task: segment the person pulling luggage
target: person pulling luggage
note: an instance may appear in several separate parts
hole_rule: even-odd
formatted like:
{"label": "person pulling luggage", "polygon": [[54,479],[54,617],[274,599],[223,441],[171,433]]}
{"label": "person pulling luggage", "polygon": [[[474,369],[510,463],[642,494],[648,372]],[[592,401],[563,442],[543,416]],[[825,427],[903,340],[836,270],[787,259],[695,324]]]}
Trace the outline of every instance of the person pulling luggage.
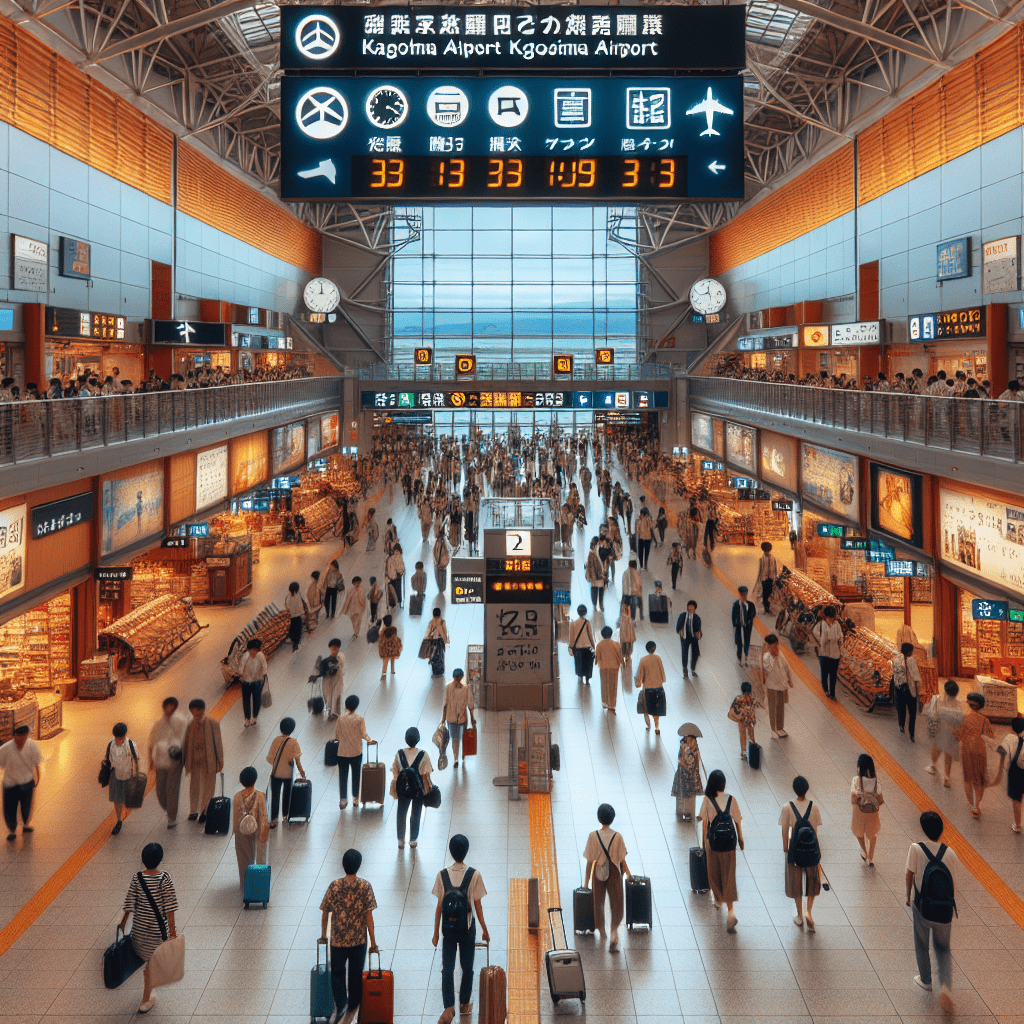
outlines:
{"label": "person pulling luggage", "polygon": [[[619,948],[618,928],[621,923],[624,909],[623,890],[623,877],[631,877],[626,860],[627,851],[621,834],[612,831],[611,825],[615,817],[615,809],[609,804],[603,803],[598,807],[597,816],[601,828],[590,833],[584,852],[587,863],[584,886],[593,890],[595,932],[603,938],[606,933],[609,938],[609,952]],[[610,903],[611,913],[611,929],[606,932],[605,919],[605,905],[606,893]]]}

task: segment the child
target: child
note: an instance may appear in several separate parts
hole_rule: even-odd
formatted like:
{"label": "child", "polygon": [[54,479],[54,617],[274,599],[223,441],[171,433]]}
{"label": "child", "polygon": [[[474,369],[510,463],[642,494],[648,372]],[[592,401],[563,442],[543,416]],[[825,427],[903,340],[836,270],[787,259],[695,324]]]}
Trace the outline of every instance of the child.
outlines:
{"label": "child", "polygon": [[669,554],[666,561],[671,570],[672,590],[675,591],[677,579],[683,562],[684,554],[679,542],[673,542],[671,546]]}
{"label": "child", "polygon": [[728,714],[729,719],[738,724],[741,753],[741,760],[747,760],[747,742],[755,742],[754,730],[756,723],[756,707],[764,707],[753,697],[751,683],[745,680],[741,684],[741,694],[736,697],[730,707]]}
{"label": "child", "polygon": [[695,796],[704,794],[700,774],[700,753],[696,740],[703,735],[699,728],[691,722],[679,727],[678,734],[681,738],[678,757],[678,764],[670,793],[676,798],[676,818],[683,821],[693,821]]}
{"label": "child", "polygon": [[370,612],[371,624],[376,623],[378,607],[380,600],[383,595],[375,576],[370,576],[370,588],[368,598],[370,605]]}
{"label": "child", "polygon": [[411,579],[411,586],[417,597],[424,597],[428,579],[424,567],[424,563],[418,560],[415,564],[416,570]]}

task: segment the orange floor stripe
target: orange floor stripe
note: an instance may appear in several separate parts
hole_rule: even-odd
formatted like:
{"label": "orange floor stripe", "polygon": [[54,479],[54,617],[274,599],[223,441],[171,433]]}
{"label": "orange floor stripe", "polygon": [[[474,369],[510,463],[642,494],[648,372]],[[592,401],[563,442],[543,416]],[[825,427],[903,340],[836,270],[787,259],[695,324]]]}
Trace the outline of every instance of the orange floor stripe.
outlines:
{"label": "orange floor stripe", "polygon": [[507,928],[507,954],[506,971],[508,1002],[507,1017],[508,1024],[535,1024],[539,1018],[539,992],[537,936],[530,932],[528,925],[528,879],[511,879],[509,885],[509,904]]}
{"label": "orange floor stripe", "polygon": [[[826,698],[819,680],[791,650],[779,645],[792,668],[816,697],[874,760],[897,784],[921,812],[938,809],[925,792],[885,748],[844,705]],[[999,875],[949,820],[946,816],[942,815],[945,824],[942,839],[957,855],[960,860],[994,898],[1019,927],[1024,928],[1024,901]],[[715,576],[732,592],[734,586],[718,568],[714,567]],[[755,629],[763,636],[770,632],[759,620],[755,620]]]}

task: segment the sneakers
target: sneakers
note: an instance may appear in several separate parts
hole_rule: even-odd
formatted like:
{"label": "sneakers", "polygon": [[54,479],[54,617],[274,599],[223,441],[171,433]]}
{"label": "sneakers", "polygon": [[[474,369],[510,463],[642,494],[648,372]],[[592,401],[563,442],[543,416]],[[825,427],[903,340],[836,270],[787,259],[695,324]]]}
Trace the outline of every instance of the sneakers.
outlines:
{"label": "sneakers", "polygon": [[348,804],[348,800],[346,799],[341,799],[339,805],[340,809],[342,809],[346,808]]}
{"label": "sneakers", "polygon": [[926,772],[933,775],[937,775],[938,773],[936,768],[934,764],[928,764],[925,769]]}
{"label": "sneakers", "polygon": [[1018,835],[1022,832],[1021,828],[1015,825],[1011,824],[1011,831]]}
{"label": "sneakers", "polygon": [[914,981],[918,986],[926,991],[931,991],[932,987],[931,983],[927,983],[923,981],[920,975],[914,976]]}
{"label": "sneakers", "polygon": [[198,817],[198,813],[192,813],[188,815],[188,821],[196,821]]}

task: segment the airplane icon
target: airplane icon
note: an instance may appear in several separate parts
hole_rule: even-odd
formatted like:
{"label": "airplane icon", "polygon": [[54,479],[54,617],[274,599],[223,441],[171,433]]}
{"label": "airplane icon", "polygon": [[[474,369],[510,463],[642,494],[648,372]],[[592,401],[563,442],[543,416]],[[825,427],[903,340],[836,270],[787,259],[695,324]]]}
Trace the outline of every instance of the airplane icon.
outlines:
{"label": "airplane icon", "polygon": [[179,336],[184,343],[187,343],[191,341],[191,335],[196,334],[196,329],[189,323],[185,321],[180,321],[176,329]]}
{"label": "airplane icon", "polygon": [[720,135],[718,131],[713,128],[713,118],[715,113],[730,114],[735,112],[726,107],[713,98],[712,87],[708,87],[706,98],[693,107],[686,111],[686,115],[703,114],[707,117],[707,129],[699,134],[703,136]]}
{"label": "airplane icon", "polygon": [[322,176],[328,179],[333,186],[336,182],[336,167],[332,159],[321,160],[317,167],[297,172],[300,178],[307,179]]}

